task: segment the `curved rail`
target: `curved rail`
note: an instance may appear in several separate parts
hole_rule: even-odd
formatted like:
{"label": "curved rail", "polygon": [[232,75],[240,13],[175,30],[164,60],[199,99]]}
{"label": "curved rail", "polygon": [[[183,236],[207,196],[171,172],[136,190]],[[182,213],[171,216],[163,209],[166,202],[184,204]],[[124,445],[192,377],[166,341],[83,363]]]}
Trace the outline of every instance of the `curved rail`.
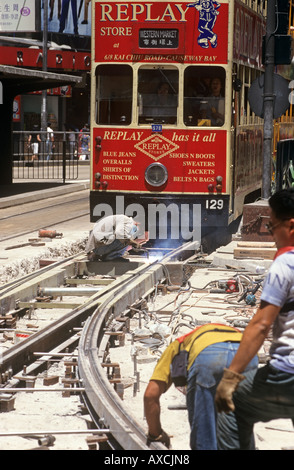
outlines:
{"label": "curved rail", "polygon": [[[118,290],[124,286],[126,282],[123,275],[112,283],[103,287],[103,289],[98,290],[89,297],[79,306],[70,311],[57,320],[53,321],[50,325],[35,333],[25,340],[12,346],[12,347],[1,355],[0,373],[6,373],[4,372],[11,369],[15,372],[22,369],[24,362],[28,365],[34,362],[34,351],[42,350],[44,351],[52,349],[59,345],[61,341],[65,341],[72,336],[72,331],[76,328],[80,328],[81,326],[95,310],[104,296],[112,295],[113,286]],[[31,281],[31,290],[36,292],[40,289],[39,284],[41,275],[46,273],[50,276],[51,272],[56,268],[64,268],[67,264],[70,266],[79,258],[75,255],[73,256],[52,264],[46,267],[32,273],[19,280],[12,282],[1,291],[1,297],[3,298],[5,293],[8,297],[7,303],[9,303],[10,290],[24,287],[25,281]],[[64,273],[61,269],[61,275],[58,277],[64,277]],[[18,295],[27,295],[17,291]]]}
{"label": "curved rail", "polygon": [[[16,374],[23,369],[24,364],[35,371],[42,366],[43,361],[35,363],[35,351],[42,351],[42,355],[57,350],[64,351],[68,344],[79,348],[78,361],[78,371],[83,383],[83,399],[97,429],[108,429],[109,446],[114,449],[147,450],[167,450],[161,443],[153,443],[147,448],[145,431],[135,418],[128,414],[124,408],[124,404],[108,380],[103,364],[108,354],[109,344],[109,337],[105,332],[113,320],[129,309],[129,307],[153,293],[156,285],[168,279],[167,263],[179,258],[184,259],[195,253],[195,247],[181,248],[171,252],[159,261],[151,263],[136,263],[137,268],[132,271],[133,265],[123,265],[123,274],[91,295],[81,304],[51,323],[40,331],[35,332],[29,337],[21,342],[14,345],[2,354],[0,368],[0,373],[7,376]],[[11,292],[15,289],[19,298],[30,298],[31,292],[37,292],[41,288],[60,291],[66,288],[49,286],[64,282],[66,272],[69,276],[77,271],[75,265],[78,261],[84,262],[84,257],[75,257],[61,261],[30,274],[23,279],[13,282],[1,289],[2,298],[10,300]],[[0,390],[5,392],[13,389],[13,381],[1,383]],[[72,335],[76,328],[80,329],[84,325],[80,335]],[[27,288],[25,280],[29,283],[30,296]],[[44,279],[40,282],[40,273]]]}
{"label": "curved rail", "polygon": [[103,298],[100,305],[86,323],[83,330],[79,344],[78,365],[79,374],[85,389],[83,397],[86,405],[97,427],[103,423],[103,427],[108,427],[118,446],[126,450],[142,450],[153,449],[162,450],[167,448],[159,443],[153,443],[147,448],[146,441],[146,432],[138,422],[123,408],[123,403],[108,381],[102,364],[106,356],[108,338],[103,334],[110,321],[120,315],[128,306],[152,292],[156,283],[165,278],[165,264],[178,256],[182,256],[185,250],[189,250],[191,244],[187,244],[161,259],[160,262],[156,262],[146,268],[139,267],[132,275],[126,274],[126,282],[124,286],[119,286],[116,290],[112,290],[111,295]]}

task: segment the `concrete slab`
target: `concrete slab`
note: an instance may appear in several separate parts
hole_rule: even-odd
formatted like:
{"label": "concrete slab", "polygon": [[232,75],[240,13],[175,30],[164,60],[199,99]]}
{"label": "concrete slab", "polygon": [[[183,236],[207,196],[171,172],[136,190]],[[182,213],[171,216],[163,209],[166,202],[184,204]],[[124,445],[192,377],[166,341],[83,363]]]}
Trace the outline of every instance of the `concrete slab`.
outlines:
{"label": "concrete slab", "polygon": [[217,250],[207,257],[207,260],[211,262],[214,266],[224,267],[231,267],[237,269],[244,270],[249,272],[254,273],[261,269],[267,270],[270,266],[272,264],[272,260],[264,259],[263,257],[257,258],[250,258],[236,259],[234,256],[234,250],[238,245],[238,240],[234,240],[227,245],[219,248]]}

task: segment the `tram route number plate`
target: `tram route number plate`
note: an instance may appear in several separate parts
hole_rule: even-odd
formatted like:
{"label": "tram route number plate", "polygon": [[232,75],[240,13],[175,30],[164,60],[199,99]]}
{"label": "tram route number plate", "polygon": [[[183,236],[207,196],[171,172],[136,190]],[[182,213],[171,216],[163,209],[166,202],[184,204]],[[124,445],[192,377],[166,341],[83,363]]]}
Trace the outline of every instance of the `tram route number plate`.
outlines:
{"label": "tram route number plate", "polygon": [[162,132],[162,125],[157,124],[153,124],[155,125],[152,125],[152,132]]}
{"label": "tram route number plate", "polygon": [[205,202],[205,208],[211,210],[222,210],[224,207],[224,203],[223,199],[207,199]]}

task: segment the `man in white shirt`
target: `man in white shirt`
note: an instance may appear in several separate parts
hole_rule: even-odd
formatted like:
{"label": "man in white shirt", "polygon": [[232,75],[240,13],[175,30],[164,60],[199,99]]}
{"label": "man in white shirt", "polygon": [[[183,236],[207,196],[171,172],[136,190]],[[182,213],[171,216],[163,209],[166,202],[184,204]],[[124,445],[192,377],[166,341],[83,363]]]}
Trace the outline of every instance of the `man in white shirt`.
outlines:
{"label": "man in white shirt", "polygon": [[225,106],[225,102],[224,98],[221,93],[222,84],[220,77],[216,77],[211,80],[210,89],[210,94],[201,101],[200,112],[201,117],[210,121],[210,126],[216,126],[220,127],[224,124]]}
{"label": "man in white shirt", "polygon": [[[248,450],[253,436],[253,427],[255,423],[260,421],[265,422],[275,419],[291,418],[294,424],[294,189],[290,188],[278,192],[269,199],[270,211],[268,229],[272,235],[277,247],[277,253],[264,282],[260,306],[245,330],[240,346],[228,369],[224,370],[223,378],[217,388],[215,402],[219,413],[218,420],[220,431],[219,436],[221,440],[220,450]],[[270,359],[268,363],[243,381],[243,372],[251,359],[257,353],[270,332],[272,327],[273,339],[270,350]],[[237,428],[230,428],[225,413],[235,412]]]}

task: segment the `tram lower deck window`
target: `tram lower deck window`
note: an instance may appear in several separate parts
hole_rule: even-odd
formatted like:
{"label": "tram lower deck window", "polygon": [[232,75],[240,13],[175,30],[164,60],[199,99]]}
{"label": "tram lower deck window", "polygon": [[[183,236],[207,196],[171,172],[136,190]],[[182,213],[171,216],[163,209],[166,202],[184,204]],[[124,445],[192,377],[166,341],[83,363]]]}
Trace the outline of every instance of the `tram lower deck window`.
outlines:
{"label": "tram lower deck window", "polygon": [[133,75],[132,68],[127,65],[99,65],[96,70],[96,120],[97,124],[114,125],[130,125],[132,118],[132,103],[133,81]]}
{"label": "tram lower deck window", "polygon": [[225,71],[222,67],[190,66],[186,68],[184,76],[184,121],[187,126],[223,126],[225,118]]}
{"label": "tram lower deck window", "polygon": [[179,77],[177,69],[171,67],[167,69],[160,67],[151,69],[142,67],[139,71],[138,76],[138,106],[139,124],[157,123],[166,124],[176,124],[177,120],[178,104],[178,85]]}

